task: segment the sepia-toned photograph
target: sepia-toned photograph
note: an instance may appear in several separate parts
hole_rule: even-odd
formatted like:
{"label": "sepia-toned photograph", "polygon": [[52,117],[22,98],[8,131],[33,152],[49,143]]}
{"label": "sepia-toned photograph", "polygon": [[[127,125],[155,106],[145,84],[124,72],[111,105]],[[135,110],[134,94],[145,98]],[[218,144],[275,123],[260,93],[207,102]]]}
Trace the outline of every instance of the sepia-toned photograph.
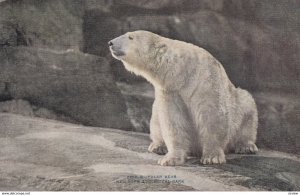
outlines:
{"label": "sepia-toned photograph", "polygon": [[248,192],[275,191],[290,195],[299,195],[300,188],[300,0],[0,0],[0,195],[29,195],[38,192],[104,192],[149,191]]}

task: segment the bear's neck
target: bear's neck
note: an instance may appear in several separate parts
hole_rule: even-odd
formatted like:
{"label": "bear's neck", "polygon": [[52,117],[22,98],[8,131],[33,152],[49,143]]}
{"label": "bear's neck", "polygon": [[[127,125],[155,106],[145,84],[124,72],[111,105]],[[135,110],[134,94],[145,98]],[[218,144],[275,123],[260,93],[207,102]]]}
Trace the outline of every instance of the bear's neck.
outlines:
{"label": "bear's neck", "polygon": [[137,65],[135,66],[124,61],[122,61],[125,67],[128,71],[132,72],[137,75],[143,77],[154,86],[155,89],[157,89],[165,91],[176,91],[181,89],[185,83],[184,77],[185,79],[186,75],[181,73],[185,73],[180,71],[171,71],[166,68],[168,67],[162,66],[157,66],[153,65],[153,66],[149,65],[146,67],[153,67],[153,69],[145,69],[141,68],[142,66]]}
{"label": "bear's neck", "polygon": [[122,61],[126,69],[131,72],[138,76],[142,76],[143,77],[149,82],[156,88],[163,88],[163,78],[160,78],[160,74],[156,73],[158,72],[154,70],[144,70],[140,68],[136,68],[142,66],[135,66],[131,65],[128,63],[124,61]]}

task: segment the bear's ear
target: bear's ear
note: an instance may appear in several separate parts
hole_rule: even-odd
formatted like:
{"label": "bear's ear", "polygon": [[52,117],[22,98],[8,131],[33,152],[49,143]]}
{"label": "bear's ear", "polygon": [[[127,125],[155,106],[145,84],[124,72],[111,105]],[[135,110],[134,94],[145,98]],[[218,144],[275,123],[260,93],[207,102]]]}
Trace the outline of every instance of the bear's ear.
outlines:
{"label": "bear's ear", "polygon": [[157,54],[161,55],[165,53],[166,53],[167,49],[167,45],[162,43],[163,44],[159,44],[155,45],[155,46],[157,53]]}

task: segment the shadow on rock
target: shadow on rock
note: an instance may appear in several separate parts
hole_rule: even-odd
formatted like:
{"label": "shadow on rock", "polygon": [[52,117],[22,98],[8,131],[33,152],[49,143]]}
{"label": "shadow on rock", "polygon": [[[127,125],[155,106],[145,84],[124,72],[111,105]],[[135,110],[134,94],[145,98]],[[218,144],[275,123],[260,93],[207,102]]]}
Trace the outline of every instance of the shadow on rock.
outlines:
{"label": "shadow on rock", "polygon": [[281,190],[285,191],[300,190],[300,174],[300,166],[299,162],[293,160],[282,158],[267,157],[257,156],[241,156],[240,158],[228,159],[227,164],[217,167],[220,169],[231,172],[235,174],[245,176],[250,178],[249,180],[243,181],[237,184],[252,188],[262,187],[267,190]]}

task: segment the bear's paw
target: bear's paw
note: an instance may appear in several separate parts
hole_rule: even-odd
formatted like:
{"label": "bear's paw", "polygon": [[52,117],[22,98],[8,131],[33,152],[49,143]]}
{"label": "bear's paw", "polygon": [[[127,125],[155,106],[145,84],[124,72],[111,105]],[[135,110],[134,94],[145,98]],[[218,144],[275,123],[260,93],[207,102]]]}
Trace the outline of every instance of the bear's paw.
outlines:
{"label": "bear's paw", "polygon": [[254,154],[258,152],[258,148],[257,147],[254,143],[250,142],[249,143],[242,145],[237,146],[235,150],[235,153],[238,154]]}
{"label": "bear's paw", "polygon": [[183,165],[185,161],[184,158],[177,157],[166,155],[165,156],[160,159],[159,158],[158,164],[162,166],[170,166]]}
{"label": "bear's paw", "polygon": [[224,150],[217,150],[212,152],[206,153],[204,153],[200,161],[201,163],[205,165],[210,164],[221,164],[226,163],[225,155],[223,151]]}
{"label": "bear's paw", "polygon": [[153,142],[149,145],[148,150],[150,152],[155,153],[161,155],[163,155],[167,153],[168,151],[167,152],[167,147],[163,144],[157,144]]}

